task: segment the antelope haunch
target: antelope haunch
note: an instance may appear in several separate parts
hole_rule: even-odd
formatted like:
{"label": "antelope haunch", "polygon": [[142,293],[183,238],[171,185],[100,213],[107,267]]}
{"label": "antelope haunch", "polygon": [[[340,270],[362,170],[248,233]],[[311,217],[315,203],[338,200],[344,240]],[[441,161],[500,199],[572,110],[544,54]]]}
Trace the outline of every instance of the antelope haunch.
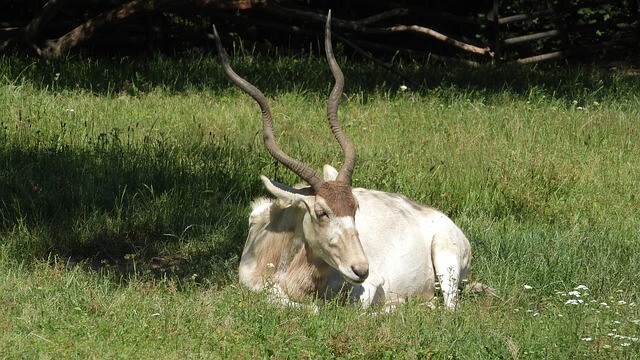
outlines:
{"label": "antelope haunch", "polygon": [[224,71],[231,81],[254,99],[261,108],[265,146],[272,156],[307,182],[309,187],[299,189],[280,184],[261,176],[264,186],[276,199],[259,199],[254,201],[249,219],[249,232],[239,265],[239,278],[241,283],[255,291],[269,290],[278,295],[283,302],[298,301],[318,296],[327,298],[346,288],[352,300],[367,306],[373,303],[395,304],[415,295],[427,301],[434,297],[436,282],[440,283],[445,305],[451,309],[455,308],[458,287],[468,272],[471,256],[470,245],[464,234],[447,216],[433,209],[421,205],[401,195],[359,188],[350,188],[351,177],[355,164],[355,148],[340,126],[337,115],[338,102],[342,94],[344,78],[332,52],[329,12],[325,29],[325,47],[327,60],[335,80],[335,84],[329,96],[327,114],[332,132],[344,152],[344,164],[340,171],[325,164],[322,178],[307,165],[286,155],[277,145],[274,139],[271,111],[267,100],[259,90],[236,74],[231,68],[214,26],[214,36]]}

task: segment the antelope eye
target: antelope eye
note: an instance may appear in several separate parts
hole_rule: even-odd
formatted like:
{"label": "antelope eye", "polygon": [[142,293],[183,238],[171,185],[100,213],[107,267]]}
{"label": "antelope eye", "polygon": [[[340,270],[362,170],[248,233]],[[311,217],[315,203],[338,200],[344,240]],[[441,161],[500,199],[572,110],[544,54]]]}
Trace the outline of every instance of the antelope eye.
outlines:
{"label": "antelope eye", "polygon": [[328,215],[326,211],[322,210],[318,210],[317,212],[316,210],[316,217],[320,220],[324,220],[328,219]]}

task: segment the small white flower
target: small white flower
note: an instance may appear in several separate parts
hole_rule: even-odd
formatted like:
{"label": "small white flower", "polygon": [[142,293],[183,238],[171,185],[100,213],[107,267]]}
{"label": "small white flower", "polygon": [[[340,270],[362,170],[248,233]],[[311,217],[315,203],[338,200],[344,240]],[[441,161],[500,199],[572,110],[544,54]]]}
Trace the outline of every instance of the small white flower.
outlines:
{"label": "small white flower", "polygon": [[401,91],[405,91],[409,88],[405,85],[401,85],[400,88]]}
{"label": "small white flower", "polygon": [[578,285],[578,286],[573,289],[575,290],[589,290],[587,286],[583,285]]}
{"label": "small white flower", "polygon": [[621,344],[619,345],[625,347],[626,347],[631,345],[632,344],[626,342]]}
{"label": "small white flower", "polygon": [[617,305],[626,305],[627,303],[627,302],[623,300],[619,300],[617,303],[619,304]]}
{"label": "small white flower", "polygon": [[267,263],[267,268],[275,268],[275,265],[274,264],[270,262],[271,263]]}
{"label": "small white flower", "polygon": [[526,284],[523,286],[525,290],[529,290],[533,289],[533,287],[529,285]]}
{"label": "small white flower", "polygon": [[570,299],[565,302],[565,305],[579,305],[583,303],[583,300],[579,299]]}
{"label": "small white flower", "polygon": [[589,342],[594,340],[590,337],[584,337],[586,338],[581,338],[582,342],[583,341]]}
{"label": "small white flower", "polygon": [[635,319],[637,320],[631,320],[631,322],[637,325],[640,325],[640,319]]}
{"label": "small white flower", "polygon": [[532,314],[533,317],[537,317],[540,315],[538,314],[540,313],[536,312]]}
{"label": "small white flower", "polygon": [[581,293],[578,291],[571,291],[569,292],[568,293],[569,296],[581,297]]}
{"label": "small white flower", "polygon": [[63,111],[68,112],[74,113],[75,111],[75,110],[71,108],[67,108]]}
{"label": "small white flower", "polygon": [[583,110],[583,107],[579,106],[578,105],[577,110]]}

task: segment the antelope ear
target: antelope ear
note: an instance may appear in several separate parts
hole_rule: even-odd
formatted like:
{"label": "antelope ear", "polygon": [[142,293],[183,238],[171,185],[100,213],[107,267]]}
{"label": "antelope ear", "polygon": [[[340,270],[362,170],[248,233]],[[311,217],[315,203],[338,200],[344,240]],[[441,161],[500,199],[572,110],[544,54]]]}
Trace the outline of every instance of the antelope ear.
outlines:
{"label": "antelope ear", "polygon": [[332,166],[327,164],[328,165],[324,165],[323,170],[324,181],[335,181],[338,175],[338,171],[333,167]]}
{"label": "antelope ear", "polygon": [[293,203],[300,201],[304,201],[308,198],[312,198],[316,196],[312,188],[308,188],[310,187],[299,189],[295,188],[273,181],[272,181],[265,176],[261,174],[261,179],[266,187],[267,191],[277,198],[289,201]]}

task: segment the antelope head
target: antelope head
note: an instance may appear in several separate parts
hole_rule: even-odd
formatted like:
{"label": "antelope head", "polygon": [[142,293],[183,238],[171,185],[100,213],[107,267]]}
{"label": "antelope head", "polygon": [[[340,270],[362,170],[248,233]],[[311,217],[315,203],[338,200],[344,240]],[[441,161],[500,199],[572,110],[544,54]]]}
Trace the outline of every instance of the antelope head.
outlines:
{"label": "antelope head", "polygon": [[345,159],[340,172],[327,165],[322,178],[308,165],[285,154],[278,146],[274,138],[273,123],[269,103],[261,91],[235,73],[231,68],[214,25],[213,31],[220,61],[227,77],[237,86],[254,99],[261,108],[263,128],[263,137],[266,148],[273,157],[308,183],[311,187],[303,189],[296,189],[270,180],[264,176],[260,176],[267,190],[279,199],[292,206],[296,206],[303,212],[302,229],[304,233],[305,248],[311,261],[321,260],[340,272],[347,281],[357,284],[364,282],[369,274],[369,264],[363,250],[355,224],[355,214],[359,204],[350,187],[352,173],[355,166],[355,147],[339,125],[337,113],[339,100],[342,94],[344,83],[344,76],[336,61],[332,50],[330,25],[332,13],[328,13],[325,29],[325,48],[327,60],[335,80],[335,84],[329,96],[327,110],[327,117],[333,134],[343,151]]}

